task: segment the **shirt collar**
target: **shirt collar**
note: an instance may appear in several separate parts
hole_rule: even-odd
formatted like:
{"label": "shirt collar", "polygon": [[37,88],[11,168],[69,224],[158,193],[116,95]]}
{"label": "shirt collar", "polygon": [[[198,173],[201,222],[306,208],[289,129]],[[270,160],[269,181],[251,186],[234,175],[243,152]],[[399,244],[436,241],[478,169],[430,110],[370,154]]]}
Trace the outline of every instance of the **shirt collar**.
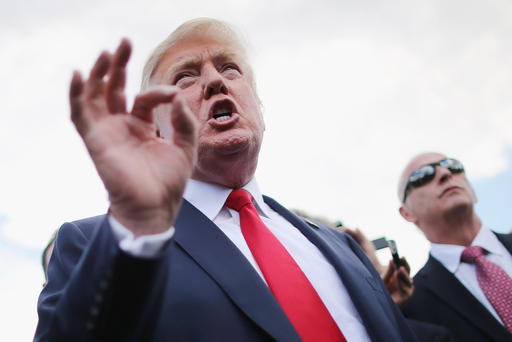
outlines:
{"label": "shirt collar", "polygon": [[503,248],[501,243],[497,237],[488,227],[482,226],[481,230],[477,235],[471,245],[479,246],[486,250],[491,254],[496,254],[502,257],[503,253]]}
{"label": "shirt collar", "polygon": [[[200,181],[193,179],[188,179],[183,197],[192,204],[211,220],[214,220],[222,209],[229,195],[233,189],[225,187],[221,185]],[[264,202],[261,192],[255,179],[254,178],[242,188],[248,191],[252,196],[256,205],[255,206],[260,213],[269,218],[268,208]]]}
{"label": "shirt collar", "polygon": [[[431,243],[431,255],[441,262],[450,272],[455,273],[460,265],[461,261],[460,262],[461,255],[465,248],[464,246],[457,245],[443,244]],[[482,226],[471,244],[472,246],[474,245],[479,246],[486,250],[491,254],[503,255],[501,245],[495,234],[486,226]]]}

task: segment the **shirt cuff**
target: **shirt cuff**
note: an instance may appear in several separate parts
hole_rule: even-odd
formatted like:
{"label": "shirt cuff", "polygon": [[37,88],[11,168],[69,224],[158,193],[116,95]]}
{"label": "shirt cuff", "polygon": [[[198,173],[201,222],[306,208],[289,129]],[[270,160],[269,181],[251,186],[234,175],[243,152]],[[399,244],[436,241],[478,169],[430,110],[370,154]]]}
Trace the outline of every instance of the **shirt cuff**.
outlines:
{"label": "shirt cuff", "polygon": [[125,227],[111,215],[108,215],[108,219],[109,223],[112,228],[112,231],[119,244],[120,249],[134,257],[148,258],[155,257],[162,249],[165,243],[169,241],[175,232],[175,228],[171,227],[166,231],[162,233],[149,235],[144,235],[134,239],[134,234]]}

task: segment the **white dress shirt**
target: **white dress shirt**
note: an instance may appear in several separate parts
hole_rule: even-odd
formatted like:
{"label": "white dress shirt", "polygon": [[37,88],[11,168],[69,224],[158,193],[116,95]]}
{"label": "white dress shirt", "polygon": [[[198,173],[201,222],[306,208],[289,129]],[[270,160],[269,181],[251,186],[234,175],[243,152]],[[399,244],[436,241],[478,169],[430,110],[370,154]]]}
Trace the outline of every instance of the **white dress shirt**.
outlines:
{"label": "white dress shirt", "polygon": [[[461,262],[461,256],[465,246],[431,243],[431,255],[435,258],[456,277],[481,304],[502,324],[503,323],[480,287],[477,278],[475,264]],[[489,252],[485,255],[487,259],[499,265],[508,275],[512,277],[512,256],[508,251],[501,243],[496,236],[488,227],[482,226],[480,230],[471,244],[473,246],[479,246]]]}
{"label": "white dress shirt", "polygon": [[[336,323],[348,341],[370,341],[362,320],[341,280],[333,266],[326,259],[314,244],[309,241],[298,229],[272,209],[265,203],[255,180],[242,187],[253,195],[255,206],[263,222],[283,245],[300,267],[315,289]],[[241,231],[238,212],[225,206],[224,204],[232,189],[217,185],[189,179],[184,195],[184,197],[200,211],[217,225],[220,229],[239,249],[263,279],[263,275],[249,249]],[[149,257],[156,254],[163,244],[172,236],[173,228],[148,240],[146,236],[134,240],[132,234],[111,216],[109,218],[114,234],[120,242],[120,248],[133,255],[143,257]],[[146,254],[148,247],[150,252]],[[137,241],[144,238],[142,242]]]}

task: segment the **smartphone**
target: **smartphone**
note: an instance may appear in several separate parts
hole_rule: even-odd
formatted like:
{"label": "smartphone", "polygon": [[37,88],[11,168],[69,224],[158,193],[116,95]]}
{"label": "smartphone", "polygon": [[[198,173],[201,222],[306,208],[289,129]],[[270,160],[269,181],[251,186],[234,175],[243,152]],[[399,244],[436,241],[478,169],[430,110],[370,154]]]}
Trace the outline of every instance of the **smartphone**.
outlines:
{"label": "smartphone", "polygon": [[387,240],[388,246],[392,255],[393,261],[394,264],[396,269],[397,269],[404,264],[403,263],[398,254],[396,244],[394,240]]}
{"label": "smartphone", "polygon": [[388,247],[388,243],[385,237],[383,237],[373,240],[372,241],[373,244],[376,250],[379,250]]}

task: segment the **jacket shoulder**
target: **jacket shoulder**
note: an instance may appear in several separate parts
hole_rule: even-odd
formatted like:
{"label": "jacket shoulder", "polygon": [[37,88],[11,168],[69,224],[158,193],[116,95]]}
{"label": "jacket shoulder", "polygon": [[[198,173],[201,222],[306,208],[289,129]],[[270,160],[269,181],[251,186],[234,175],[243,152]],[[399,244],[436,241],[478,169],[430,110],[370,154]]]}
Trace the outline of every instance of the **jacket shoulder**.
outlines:
{"label": "jacket shoulder", "polygon": [[82,235],[87,239],[92,238],[93,234],[98,226],[106,219],[107,215],[103,214],[104,215],[99,215],[64,223],[59,229],[58,235],[67,235],[71,234],[73,235],[77,234]]}
{"label": "jacket shoulder", "polygon": [[81,219],[70,222],[71,224],[75,225],[81,229],[82,230],[88,230],[93,229],[106,218],[107,214],[102,214],[104,215],[99,215]]}

